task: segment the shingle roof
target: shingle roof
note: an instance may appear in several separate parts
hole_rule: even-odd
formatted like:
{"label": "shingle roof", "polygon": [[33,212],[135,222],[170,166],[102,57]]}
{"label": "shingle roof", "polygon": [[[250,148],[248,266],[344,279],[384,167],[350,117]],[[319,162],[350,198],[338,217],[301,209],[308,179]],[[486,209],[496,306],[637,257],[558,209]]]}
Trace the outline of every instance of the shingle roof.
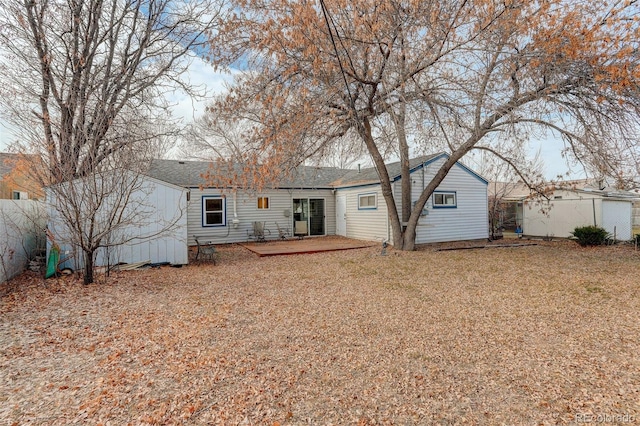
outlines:
{"label": "shingle roof", "polygon": [[[359,170],[334,168],[329,167],[299,166],[291,176],[279,184],[278,188],[329,188],[378,183],[379,178],[375,167],[366,168]],[[152,177],[179,186],[188,187],[208,186],[202,176],[207,174],[212,166],[212,162],[202,161],[154,160],[147,174]],[[410,160],[410,171],[415,168],[441,155],[441,153],[431,155],[421,156]],[[401,172],[400,161],[387,164],[387,170],[392,181],[399,177]],[[236,171],[241,172],[239,166]]]}
{"label": "shingle roof", "polygon": [[[212,166],[212,162],[201,161],[157,160],[154,160],[147,174],[152,177],[178,186],[187,187],[207,186],[205,180],[202,176],[206,175]],[[292,176],[279,184],[279,188],[332,188],[331,183],[352,170],[327,167],[300,166],[292,175]],[[238,166],[238,172],[242,172]]]}
{"label": "shingle roof", "polygon": [[[377,172],[375,167],[359,170],[351,170],[341,178],[333,182],[333,186],[347,186],[356,185],[371,184],[380,182]],[[441,155],[441,153],[436,154],[421,156],[409,160],[411,170]],[[398,178],[401,173],[400,161],[397,162],[386,164],[387,171],[391,180]]]}
{"label": "shingle roof", "polygon": [[159,180],[183,187],[194,187],[207,184],[202,177],[209,169],[211,163],[200,161],[191,161],[163,160],[157,159],[152,161],[150,168],[146,174]]}

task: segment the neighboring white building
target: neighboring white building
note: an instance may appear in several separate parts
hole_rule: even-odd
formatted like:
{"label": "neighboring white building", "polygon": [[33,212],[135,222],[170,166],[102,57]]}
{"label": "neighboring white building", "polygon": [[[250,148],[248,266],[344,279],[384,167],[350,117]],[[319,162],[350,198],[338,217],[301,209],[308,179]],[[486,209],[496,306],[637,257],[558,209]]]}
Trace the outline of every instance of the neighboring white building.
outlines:
{"label": "neighboring white building", "polygon": [[634,199],[632,194],[621,191],[610,191],[586,188],[582,189],[556,189],[547,194],[548,200],[541,201],[535,200],[522,200],[522,230],[524,235],[532,236],[568,238],[576,227],[593,225],[604,228],[614,239],[626,241],[633,238],[632,208]]}
{"label": "neighboring white building", "polygon": [[[459,162],[452,168],[425,205],[416,230],[416,244],[462,240],[485,239],[489,237],[488,230],[487,181]],[[336,183],[337,234],[357,239],[370,240],[385,240],[392,242],[393,238],[386,204],[382,196],[380,184],[375,169],[350,172]],[[410,174],[412,182],[412,204],[416,201],[424,189],[447,158],[448,154],[438,154],[414,159],[410,161]],[[401,180],[399,163],[393,163],[386,166],[392,181],[392,186],[397,208],[401,210]]]}
{"label": "neighboring white building", "polygon": [[544,196],[533,196],[529,188],[522,184],[490,183],[490,190],[494,192],[489,195],[499,197],[503,210],[511,214],[505,221],[512,229],[516,226],[520,226],[524,236],[569,238],[576,227],[595,225],[603,228],[618,240],[629,240],[633,238],[633,205],[638,202],[639,195],[631,192],[618,190],[607,186],[605,182],[592,179],[584,179],[552,183],[544,191]]}

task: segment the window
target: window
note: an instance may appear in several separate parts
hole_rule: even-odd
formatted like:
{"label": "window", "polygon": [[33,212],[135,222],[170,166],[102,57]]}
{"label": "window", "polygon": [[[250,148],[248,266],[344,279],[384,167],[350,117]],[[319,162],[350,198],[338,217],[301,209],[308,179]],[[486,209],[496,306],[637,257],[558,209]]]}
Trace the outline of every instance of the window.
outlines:
{"label": "window", "polygon": [[224,198],[219,196],[212,196],[208,197],[202,197],[202,226],[226,226],[226,203]]}
{"label": "window", "polygon": [[433,197],[433,208],[457,208],[457,199],[456,192],[434,192]]}
{"label": "window", "polygon": [[21,199],[21,198],[20,194],[21,195],[19,191],[12,191],[12,199],[17,200]]}
{"label": "window", "polygon": [[377,198],[376,194],[362,194],[358,195],[358,209],[360,210],[373,209],[377,209]]}
{"label": "window", "polygon": [[269,209],[269,197],[262,197],[262,196],[257,198],[257,208],[260,209]]}

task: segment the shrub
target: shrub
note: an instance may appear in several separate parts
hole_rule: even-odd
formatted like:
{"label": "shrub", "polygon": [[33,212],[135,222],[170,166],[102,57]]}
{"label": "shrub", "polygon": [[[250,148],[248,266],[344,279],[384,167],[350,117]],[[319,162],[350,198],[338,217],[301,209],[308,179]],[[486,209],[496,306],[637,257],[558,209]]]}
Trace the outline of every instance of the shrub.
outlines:
{"label": "shrub", "polygon": [[609,235],[607,231],[603,228],[596,226],[583,226],[581,227],[576,227],[571,234],[577,241],[581,246],[591,246],[600,245],[604,244],[606,240]]}

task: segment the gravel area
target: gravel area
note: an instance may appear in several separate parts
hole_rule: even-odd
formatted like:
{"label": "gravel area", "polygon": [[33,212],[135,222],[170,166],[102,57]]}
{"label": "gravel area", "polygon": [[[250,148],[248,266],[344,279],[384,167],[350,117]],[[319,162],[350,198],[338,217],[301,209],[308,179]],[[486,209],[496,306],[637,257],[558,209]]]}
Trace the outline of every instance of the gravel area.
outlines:
{"label": "gravel area", "polygon": [[630,247],[582,248],[571,242],[539,242],[536,246],[465,250],[435,251],[443,245],[423,247],[415,252],[390,251],[381,257],[379,247],[320,254],[259,258],[240,246],[221,247],[217,266],[203,262],[180,268],[162,268],[118,273],[85,287],[74,276],[45,281],[29,273],[0,286],[0,424],[193,424],[320,425],[509,424],[640,423],[640,252]]}

